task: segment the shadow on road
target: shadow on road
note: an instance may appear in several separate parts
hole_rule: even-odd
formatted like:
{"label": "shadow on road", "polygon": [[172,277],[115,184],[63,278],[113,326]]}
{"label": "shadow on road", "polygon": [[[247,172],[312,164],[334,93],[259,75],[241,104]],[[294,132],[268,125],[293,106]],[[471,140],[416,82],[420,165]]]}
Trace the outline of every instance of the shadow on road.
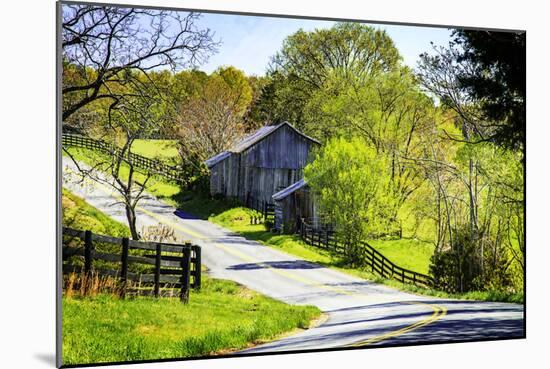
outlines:
{"label": "shadow on road", "polygon": [[320,265],[310,262],[303,260],[294,260],[290,261],[274,261],[254,263],[249,263],[233,265],[225,269],[232,270],[253,270],[269,268],[282,269],[314,269],[323,268]]}

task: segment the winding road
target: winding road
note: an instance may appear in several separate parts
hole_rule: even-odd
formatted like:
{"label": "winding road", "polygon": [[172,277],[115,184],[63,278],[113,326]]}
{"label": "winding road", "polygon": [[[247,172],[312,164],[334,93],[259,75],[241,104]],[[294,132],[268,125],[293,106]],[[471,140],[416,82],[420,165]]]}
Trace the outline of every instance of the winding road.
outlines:
{"label": "winding road", "polygon": [[[249,240],[205,220],[197,219],[150,196],[139,203],[137,210],[139,226],[165,224],[173,228],[179,237],[202,246],[202,259],[212,277],[233,280],[263,294],[290,304],[318,306],[326,315],[327,319],[318,326],[278,340],[235,353],[240,354],[281,351],[298,351],[353,346],[381,345],[385,346],[426,343],[513,338],[524,338],[524,306],[518,304],[442,299],[405,293],[391,288],[335,271]],[[109,188],[90,181],[82,182],[78,176],[76,167],[72,161],[64,157],[63,168],[63,186],[116,220],[126,223],[123,205],[117,202],[117,197]]]}

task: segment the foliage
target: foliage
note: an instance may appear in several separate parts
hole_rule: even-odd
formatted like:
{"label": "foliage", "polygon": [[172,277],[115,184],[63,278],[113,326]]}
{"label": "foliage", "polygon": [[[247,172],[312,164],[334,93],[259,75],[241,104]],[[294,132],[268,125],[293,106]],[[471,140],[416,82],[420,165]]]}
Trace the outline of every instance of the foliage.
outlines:
{"label": "foliage", "polygon": [[284,40],[281,50],[273,57],[270,66],[271,83],[266,86],[266,90],[259,102],[266,120],[277,122],[287,120],[294,122],[299,129],[304,129],[303,120],[303,111],[312,94],[323,86],[327,78],[336,70],[347,78],[353,75],[364,78],[393,70],[398,64],[401,58],[391,39],[385,32],[362,24],[347,22],[337,24],[329,29],[319,29],[309,32],[300,30]]}
{"label": "foliage", "polygon": [[[283,235],[275,234],[266,230],[265,225],[250,225],[250,219],[242,218],[250,209],[235,207],[211,216],[209,220],[240,234],[248,239],[258,241],[268,246],[273,247],[284,252],[347,274],[379,283],[404,291],[422,295],[444,298],[462,299],[484,301],[496,301],[520,303],[524,303],[524,296],[522,292],[517,293],[505,291],[498,287],[484,291],[472,291],[464,293],[450,293],[437,289],[429,289],[406,284],[400,282],[379,277],[366,268],[351,267],[341,255],[333,254],[323,249],[309,245],[301,240],[298,235]],[[413,265],[408,263],[414,263],[413,270],[420,270],[416,268],[428,267],[429,257],[434,250],[425,243],[411,240],[372,240],[368,242],[374,247],[399,265]],[[423,249],[415,252],[410,248]],[[410,257],[411,252],[415,257]]]}
{"label": "foliage", "polygon": [[383,190],[389,181],[386,162],[376,154],[376,150],[367,145],[364,140],[355,137],[349,141],[341,138],[329,141],[317,154],[314,161],[304,169],[304,176],[316,196],[321,211],[331,223],[335,224],[340,234],[345,238],[346,248],[346,256],[351,263],[359,262],[359,241],[365,240],[370,233],[390,229],[392,220],[389,211],[393,198]]}
{"label": "foliage", "polygon": [[[174,73],[167,70],[125,71],[119,81],[106,83],[100,90],[109,89],[111,99],[96,99],[81,107],[66,123],[64,129],[71,128],[95,137],[108,135],[123,148],[130,132],[132,137],[128,150],[153,153],[156,149],[139,140],[157,138],[177,140],[179,151],[178,163],[188,180],[183,189],[163,181],[147,181],[147,173],[132,173],[134,181],[144,183],[150,193],[204,219],[213,218],[224,223],[244,222],[249,213],[228,210],[237,205],[208,198],[208,172],[203,160],[226,149],[243,134],[266,123],[288,120],[301,130],[325,144],[312,158],[304,173],[319,202],[321,215],[341,229],[352,240],[371,239],[394,258],[407,260],[406,256],[416,255],[423,271],[432,252],[419,250],[434,250],[431,269],[452,291],[479,290],[492,293],[522,293],[525,268],[524,191],[524,162],[522,142],[525,134],[524,34],[470,31],[456,31],[454,41],[446,48],[435,48],[433,54],[425,54],[415,73],[403,65],[398,51],[386,33],[365,25],[350,23],[339,23],[329,29],[301,30],[288,37],[271,61],[267,77],[248,76],[232,66],[222,67],[208,75],[193,68]],[[87,78],[95,81],[99,68],[82,69],[77,63],[64,60],[64,84],[77,85]],[[64,94],[64,103],[76,104],[83,93]],[[122,162],[118,171],[127,177],[132,169]],[[350,247],[347,262],[353,264],[357,251]],[[119,99],[115,105],[111,105],[113,95]],[[213,49],[205,48],[203,55],[209,54]],[[93,165],[95,159],[83,158]]]}
{"label": "foliage", "polygon": [[144,80],[135,77],[160,67],[183,68],[197,65],[207,60],[208,56],[215,51],[217,44],[213,41],[210,29],[201,29],[196,25],[201,14],[193,13],[179,13],[174,11],[92,5],[64,4],[62,8],[61,43],[64,71],[62,90],[63,100],[63,122],[67,121],[71,116],[92,102],[102,100],[111,105],[117,105],[120,99],[130,96],[127,89],[140,90]]}
{"label": "foliage", "polygon": [[525,33],[457,30],[453,34],[456,38],[446,47],[434,48],[433,53],[424,53],[418,66],[420,78],[425,88],[438,98],[444,105],[456,112],[463,126],[464,137],[452,137],[456,139],[464,139],[471,142],[489,141],[513,150],[524,151],[525,129],[525,88],[526,68]]}
{"label": "foliage", "polygon": [[204,277],[201,292],[191,291],[190,303],[183,305],[175,298],[156,299],[143,297],[124,300],[105,295],[94,298],[63,298],[63,364],[82,364],[121,361],[147,360],[203,356],[222,351],[241,349],[251,344],[272,340],[282,333],[298,328],[307,328],[312,320],[321,314],[317,308],[309,306],[291,306],[256,293],[232,282]]}
{"label": "foliage", "polygon": [[513,149],[524,149],[526,114],[525,106],[526,88],[526,32],[510,32],[458,30],[454,32],[455,38],[454,42],[462,47],[463,51],[456,62],[472,64],[472,73],[461,73],[457,77],[462,89],[475,97],[475,99],[481,102],[481,109],[485,120],[498,123],[492,136],[492,140],[497,143]]}
{"label": "foliage", "polygon": [[202,170],[203,162],[210,157],[215,155],[228,148],[237,139],[243,136],[245,130],[244,117],[252,100],[252,90],[244,74],[240,71],[232,67],[217,69],[199,88],[198,94],[192,97],[183,104],[178,120],[178,130],[177,134],[179,145],[179,150],[183,163],[193,166],[198,171]]}

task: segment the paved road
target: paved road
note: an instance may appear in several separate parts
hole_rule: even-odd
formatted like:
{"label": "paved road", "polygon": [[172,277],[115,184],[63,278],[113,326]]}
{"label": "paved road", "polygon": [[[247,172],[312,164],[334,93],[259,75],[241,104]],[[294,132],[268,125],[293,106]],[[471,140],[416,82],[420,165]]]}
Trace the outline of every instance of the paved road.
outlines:
{"label": "paved road", "polygon": [[[282,339],[246,350],[240,353],[287,351],[370,345],[392,345],[505,338],[518,338],[524,336],[523,305],[503,303],[481,302],[440,299],[410,294],[332,270],[246,239],[207,221],[194,218],[152,197],[141,202],[137,209],[139,226],[163,223],[172,227],[181,238],[199,244],[202,248],[203,262],[209,269],[213,277],[233,280],[261,293],[290,304],[315,305],[327,315],[328,319],[319,326]],[[79,183],[74,164],[65,158],[64,167],[64,186],[110,216],[122,222],[126,222],[122,205],[116,202],[116,196],[106,187],[89,182]]]}

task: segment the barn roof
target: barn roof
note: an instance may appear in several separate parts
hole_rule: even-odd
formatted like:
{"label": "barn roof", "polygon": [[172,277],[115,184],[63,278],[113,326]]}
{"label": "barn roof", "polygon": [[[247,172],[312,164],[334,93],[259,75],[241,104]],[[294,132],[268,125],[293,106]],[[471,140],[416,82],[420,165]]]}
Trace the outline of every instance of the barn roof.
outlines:
{"label": "barn roof", "polygon": [[208,159],[204,162],[207,166],[209,168],[213,167],[215,165],[231,155],[231,153],[227,151],[224,151]]}
{"label": "barn roof", "polygon": [[286,188],[272,195],[273,200],[278,201],[279,201],[285,198],[289,195],[293,193],[297,190],[307,185],[307,183],[303,178]]}
{"label": "barn roof", "polygon": [[283,122],[277,125],[265,126],[260,128],[253,133],[247,136],[240,141],[233,145],[228,151],[236,153],[239,153],[249,148],[274,132],[285,125],[289,127],[301,136],[315,143],[320,144],[320,142],[304,134],[291,125],[288,121]]}
{"label": "barn roof", "polygon": [[304,134],[291,125],[289,122],[285,121],[285,122],[275,125],[261,127],[256,131],[237,142],[230,148],[226,151],[224,151],[212,157],[205,161],[205,164],[210,168],[228,157],[232,153],[240,153],[246,150],[271,134],[280,128],[286,125],[301,136],[315,143],[320,144],[319,141]]}

